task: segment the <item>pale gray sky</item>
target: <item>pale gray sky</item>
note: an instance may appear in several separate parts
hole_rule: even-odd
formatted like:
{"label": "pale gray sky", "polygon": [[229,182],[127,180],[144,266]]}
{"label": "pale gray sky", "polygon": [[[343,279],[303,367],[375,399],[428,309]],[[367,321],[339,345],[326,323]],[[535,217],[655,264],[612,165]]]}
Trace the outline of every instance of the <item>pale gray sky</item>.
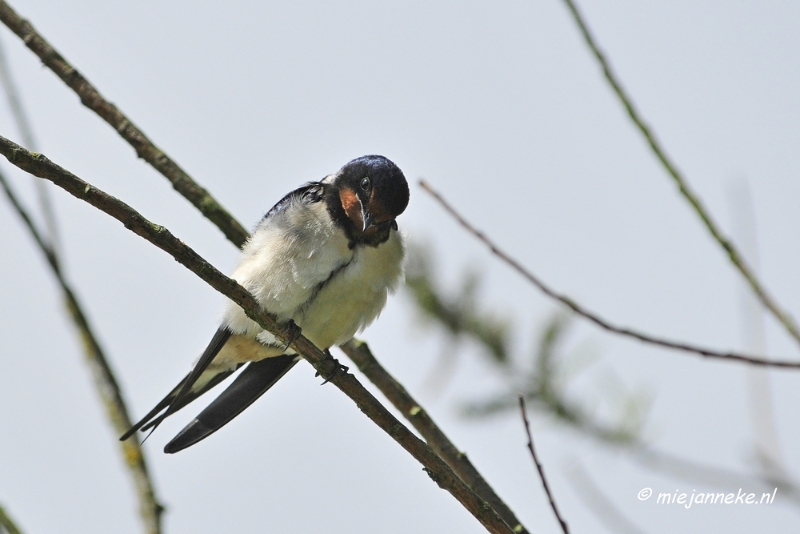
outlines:
{"label": "pale gray sky", "polygon": [[[377,152],[395,161],[413,183],[409,209],[398,221],[413,239],[433,244],[445,284],[454,288],[466,266],[477,266],[486,278],[481,297],[486,308],[514,318],[520,355],[554,305],[466,235],[415,184],[422,175],[506,249],[559,290],[620,324],[721,349],[742,349],[739,278],[662,171],[605,83],[561,1],[513,2],[135,2],[17,0],[13,4],[55,47],[248,227],[291,188],[334,171],[351,158]],[[728,195],[735,182],[747,179],[753,196],[762,279],[783,305],[800,318],[798,202],[800,198],[800,4],[793,2],[585,2],[581,5],[596,35],[645,117],[721,225],[731,233],[736,217]],[[167,505],[166,532],[482,532],[480,525],[332,386],[322,387],[304,363],[223,431],[181,454],[165,456],[160,449],[193,415],[183,412],[160,427],[145,445],[160,495]],[[28,532],[140,532],[133,492],[51,277],[13,212],[0,201],[0,500]],[[184,373],[215,330],[223,298],[163,253],[88,206],[54,189],[69,272],[117,369],[134,417],[144,414]],[[706,464],[746,471],[753,461],[746,368],[652,348],[606,335],[583,323],[570,338],[599,359],[577,377],[569,392],[606,413],[621,384],[653,397],[644,438],[662,449]],[[237,251],[50,72],[4,27],[0,32],[43,154],[166,226],[221,269],[231,270]],[[422,388],[442,350],[442,341],[417,323],[402,291],[364,336],[385,365],[418,397],[533,532],[558,532],[527,450],[517,414],[480,424],[457,416],[458,403],[495,390],[502,382],[466,345],[449,387],[440,396]],[[778,495],[774,505],[679,508],[637,501],[637,491],[731,491],[647,471],[615,451],[534,415],[534,437],[563,514],[574,532],[601,532],[604,528],[571,487],[564,467],[577,458],[610,500],[646,533],[789,531],[800,528],[797,512]],[[800,473],[797,372],[771,372],[778,435],[789,470]],[[769,355],[798,358],[797,346],[769,318],[765,342]],[[1,105],[0,135],[20,139],[6,108]],[[31,204],[31,179],[3,164]]]}

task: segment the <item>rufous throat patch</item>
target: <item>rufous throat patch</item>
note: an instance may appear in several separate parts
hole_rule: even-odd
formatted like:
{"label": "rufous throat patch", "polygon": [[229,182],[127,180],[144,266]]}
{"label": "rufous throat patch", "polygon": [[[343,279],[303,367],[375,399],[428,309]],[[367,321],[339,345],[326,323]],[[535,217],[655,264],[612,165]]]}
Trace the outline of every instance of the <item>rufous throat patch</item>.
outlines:
{"label": "rufous throat patch", "polygon": [[340,200],[343,208],[347,216],[356,226],[360,231],[363,227],[362,208],[360,200],[355,192],[351,189],[347,187],[343,187],[340,191]]}

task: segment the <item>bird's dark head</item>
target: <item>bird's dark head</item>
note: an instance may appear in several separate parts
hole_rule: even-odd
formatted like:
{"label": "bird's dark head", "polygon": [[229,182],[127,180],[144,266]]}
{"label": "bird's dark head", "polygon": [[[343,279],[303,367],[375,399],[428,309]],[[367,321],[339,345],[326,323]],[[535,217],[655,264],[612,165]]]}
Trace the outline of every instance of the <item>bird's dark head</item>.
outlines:
{"label": "bird's dark head", "polygon": [[375,155],[368,155],[353,160],[346,164],[336,175],[335,183],[343,211],[357,232],[367,234],[378,231],[383,226],[389,224],[406,209],[409,201],[409,188],[402,171],[392,162],[383,156]]}

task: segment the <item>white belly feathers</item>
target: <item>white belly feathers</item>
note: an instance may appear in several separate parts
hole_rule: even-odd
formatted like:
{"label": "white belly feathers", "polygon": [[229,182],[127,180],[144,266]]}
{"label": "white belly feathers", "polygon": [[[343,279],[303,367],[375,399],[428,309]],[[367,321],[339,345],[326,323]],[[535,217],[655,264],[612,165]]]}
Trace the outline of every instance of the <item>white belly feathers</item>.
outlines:
{"label": "white belly feathers", "polygon": [[[323,201],[286,210],[259,227],[244,247],[242,261],[231,276],[253,293],[262,306],[283,321],[291,319],[301,328],[304,335],[322,350],[345,342],[376,319],[385,305],[388,295],[396,290],[402,278],[405,249],[402,236],[395,230],[391,231],[389,239],[376,247],[359,245],[350,250],[345,234],[332,224]],[[256,338],[262,343],[269,345],[280,344],[275,338],[247,317],[239,306],[229,301],[222,323],[234,333]]]}
{"label": "white belly feathers", "polygon": [[323,349],[344,343],[375,320],[385,305],[389,293],[394,293],[401,281],[404,252],[403,239],[394,229],[386,242],[376,247],[359,246],[354,249],[352,260],[331,278],[307,306],[292,318],[302,328],[303,332],[314,344]]}

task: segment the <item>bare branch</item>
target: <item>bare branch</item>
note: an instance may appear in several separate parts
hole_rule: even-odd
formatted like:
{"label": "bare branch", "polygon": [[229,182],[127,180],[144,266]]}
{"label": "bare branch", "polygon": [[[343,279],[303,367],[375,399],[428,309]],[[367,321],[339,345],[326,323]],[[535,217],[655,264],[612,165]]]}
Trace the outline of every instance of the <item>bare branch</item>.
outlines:
{"label": "bare branch", "polygon": [[465,453],[459,451],[428,414],[397,380],[392,377],[374,357],[365,341],[353,339],[340,347],[345,354],[357,365],[359,369],[403,415],[423,437],[427,443],[480,498],[484,499],[509,525],[513,525],[513,532],[520,534],[528,532],[511,510],[476,469]]}
{"label": "bare branch", "polygon": [[111,103],[106,100],[89,81],[74,68],[46,41],[36,31],[29,22],[20,17],[5,1],[0,0],[0,20],[20,38],[31,51],[67,85],[79,96],[82,103],[96,113],[119,133],[135,150],[138,156],[146,161],[169,180],[175,189],[195,206],[202,214],[219,228],[231,242],[240,248],[248,236],[248,232],[202,187],[160,149],[152,143],[139,128]]}
{"label": "bare branch", "polygon": [[733,352],[722,352],[688,344],[655,337],[629,328],[614,325],[593,312],[587,310],[568,297],[558,293],[546,285],[542,281],[503,251],[482,232],[478,230],[465,219],[437,192],[423,180],[419,180],[421,187],[440,203],[445,210],[464,228],[487,246],[492,253],[510,266],[549,297],[562,303],[574,312],[595,324],[604,330],[635,339],[648,344],[695,354],[710,358],[747,363],[752,365],[767,366],[778,368],[795,369],[800,368],[800,362],[780,360],[769,360],[759,357]]}
{"label": "bare branch", "polygon": [[711,215],[703,205],[698,195],[692,190],[684,177],[666,153],[653,132],[641,116],[630,97],[625,91],[602,51],[600,50],[585,21],[573,0],[564,0],[584,39],[603,70],[604,75],[634,124],[644,137],[654,154],[675,183],[681,193],[701,220],[714,240],[724,249],[734,267],[738,270],[764,305],[783,326],[790,335],[800,342],[800,328],[790,314],[779,306],[763,285],[730,239],[725,236],[714,221]]}
{"label": "bare branch", "polygon": [[537,457],[534,446],[526,411],[524,398],[520,394],[519,399],[519,405],[525,429],[528,439],[527,446],[538,471],[543,486],[552,509],[559,523],[564,534],[569,534],[569,530],[567,524],[560,514],[550,489],[542,466]]}
{"label": "bare branch", "polygon": [[[262,309],[252,295],[235,281],[227,277],[163,227],[152,223],[128,205],[87,183],[39,154],[34,154],[0,136],[0,152],[14,165],[38,177],[48,179],[74,196],[88,203],[120,221],[130,230],[166,252],[215,289],[243,308],[247,315],[281,341],[288,341],[291,333],[277,322],[276,318]],[[302,335],[292,341],[290,346],[324,376],[331,376],[330,381],[355,402],[358,408],[424,466],[425,470],[438,485],[452,494],[489,532],[510,534],[514,532],[493,509],[467,486],[440,457],[398,420],[350,374],[336,371],[339,364],[328,357]]]}
{"label": "bare branch", "polygon": [[6,512],[0,504],[0,534],[22,534],[22,532],[11,519]]}
{"label": "bare branch", "polygon": [[[25,224],[46,260],[63,293],[64,304],[81,339],[86,359],[91,369],[97,392],[101,398],[107,415],[117,435],[124,433],[132,424],[122,392],[109,362],[94,333],[80,303],[62,271],[57,254],[45,240],[11,188],[4,175],[0,172],[0,183],[11,204]],[[133,479],[146,532],[150,534],[157,534],[161,532],[161,516],[164,509],[156,496],[154,486],[150,477],[143,452],[137,439],[131,439],[120,443],[121,454]]]}

